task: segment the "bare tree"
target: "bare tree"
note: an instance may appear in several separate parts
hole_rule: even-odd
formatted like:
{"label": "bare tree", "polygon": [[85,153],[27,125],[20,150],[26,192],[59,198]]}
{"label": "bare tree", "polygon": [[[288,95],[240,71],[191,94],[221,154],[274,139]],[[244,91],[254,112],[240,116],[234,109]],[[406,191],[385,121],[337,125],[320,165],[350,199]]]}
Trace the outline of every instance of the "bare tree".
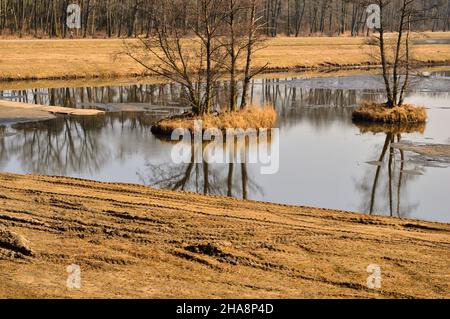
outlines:
{"label": "bare tree", "polygon": [[255,69],[252,67],[253,55],[261,47],[257,47],[264,41],[261,35],[263,26],[261,22],[261,16],[258,16],[257,0],[228,0],[228,12],[225,20],[226,24],[225,31],[223,35],[225,47],[229,58],[229,62],[224,64],[224,67],[229,74],[230,80],[230,92],[229,111],[237,111],[238,91],[238,78],[242,77],[242,89],[241,110],[247,106],[248,89],[250,82],[255,76],[265,70],[267,65]]}
{"label": "bare tree", "polygon": [[126,54],[150,71],[180,85],[184,88],[187,102],[195,114],[204,114],[212,111],[220,76],[229,76],[229,101],[227,109],[231,111],[236,111],[238,107],[239,93],[239,82],[242,78],[242,89],[241,108],[246,108],[249,85],[254,77],[265,69],[267,65],[257,68],[253,68],[253,55],[258,50],[263,39],[260,35],[263,26],[258,11],[257,0],[199,0],[194,4],[188,0],[172,0],[158,6],[153,31],[149,38],[139,37],[139,42],[126,41]]}
{"label": "bare tree", "polygon": [[[195,114],[210,113],[212,104],[214,85],[219,78],[224,57],[223,46],[219,38],[224,15],[221,6],[222,0],[199,0],[197,5],[192,6],[191,1],[181,0],[171,0],[156,7],[154,34],[148,38],[139,37],[139,44],[126,42],[126,54],[150,71],[181,85],[185,89],[186,99]],[[191,32],[190,42],[184,39],[185,35],[179,25],[180,19],[186,6],[190,12],[199,17],[199,21],[191,20],[187,25]],[[151,63],[156,59],[157,63]]]}
{"label": "bare tree", "polygon": [[248,31],[246,40],[245,44],[246,54],[246,58],[243,79],[243,84],[241,104],[241,109],[243,109],[247,106],[248,102],[248,98],[250,83],[255,76],[262,72],[267,68],[267,64],[259,68],[255,69],[252,68],[252,58],[255,52],[259,49],[261,49],[257,47],[264,41],[261,37],[261,31],[265,25],[261,21],[263,16],[258,16],[257,9],[257,0],[250,0],[249,6],[247,12],[248,17],[247,18],[248,23],[246,27]]}
{"label": "bare tree", "polygon": [[399,11],[399,20],[396,29],[395,37],[388,38],[386,35],[385,23],[386,25],[386,13],[388,9],[392,10],[393,0],[378,0],[378,4],[380,9],[380,26],[377,30],[378,35],[372,43],[376,44],[379,50],[379,54],[377,58],[382,66],[382,71],[386,94],[387,101],[386,106],[391,108],[403,105],[405,94],[409,85],[411,66],[411,23],[414,12],[413,6],[414,0],[401,0],[401,5]]}

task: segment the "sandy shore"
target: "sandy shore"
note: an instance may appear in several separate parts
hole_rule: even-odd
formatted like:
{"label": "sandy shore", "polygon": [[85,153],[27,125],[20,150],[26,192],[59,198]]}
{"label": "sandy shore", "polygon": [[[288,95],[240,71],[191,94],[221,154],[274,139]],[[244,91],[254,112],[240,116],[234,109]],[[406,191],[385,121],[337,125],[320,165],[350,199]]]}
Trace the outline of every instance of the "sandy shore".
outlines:
{"label": "sandy shore", "polygon": [[48,106],[9,101],[5,100],[0,100],[0,124],[7,124],[23,122],[45,120],[54,118],[56,114],[83,116],[88,116],[102,114],[106,112],[93,109],[83,109],[54,106]]}
{"label": "sandy shore", "polygon": [[[372,298],[450,298],[450,257],[450,225],[379,217],[305,207],[294,207],[155,190],[143,186],[102,183],[64,178],[0,174],[0,297],[77,297],[200,298],[207,297],[310,298]],[[72,264],[80,265],[82,285],[80,290],[69,290],[66,286],[67,274],[66,267]],[[378,264],[382,270],[382,289],[372,290],[367,287],[368,264]]]}

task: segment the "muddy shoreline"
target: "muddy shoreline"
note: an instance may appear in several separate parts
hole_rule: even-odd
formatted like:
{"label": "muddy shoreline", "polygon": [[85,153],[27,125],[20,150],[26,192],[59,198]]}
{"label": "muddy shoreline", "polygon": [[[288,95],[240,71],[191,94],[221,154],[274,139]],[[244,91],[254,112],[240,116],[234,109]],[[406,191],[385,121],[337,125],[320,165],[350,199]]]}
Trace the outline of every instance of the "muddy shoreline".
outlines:
{"label": "muddy shoreline", "polygon": [[[448,274],[450,262],[446,256],[450,247],[450,225],[437,223],[369,216],[316,208],[287,206],[176,192],[156,190],[143,186],[124,184],[112,184],[67,178],[8,174],[1,173],[0,178],[0,234],[0,297],[15,298],[90,298],[94,297],[119,298],[400,298],[450,298]],[[367,266],[376,263],[382,268],[383,287],[379,291],[367,288]],[[81,267],[82,288],[78,290],[70,290],[65,285],[67,277],[66,267],[74,263]]]}

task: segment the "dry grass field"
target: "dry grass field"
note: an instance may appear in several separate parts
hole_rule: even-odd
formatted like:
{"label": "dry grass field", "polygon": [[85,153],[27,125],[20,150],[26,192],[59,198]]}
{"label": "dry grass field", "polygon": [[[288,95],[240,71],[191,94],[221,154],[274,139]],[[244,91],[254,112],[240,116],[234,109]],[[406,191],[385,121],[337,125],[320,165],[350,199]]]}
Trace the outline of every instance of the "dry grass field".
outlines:
{"label": "dry grass field", "polygon": [[[123,52],[123,40],[119,39],[54,40],[33,40],[0,40],[0,80],[13,80],[82,78],[99,77],[104,78],[134,76],[142,73],[142,69],[128,57],[122,56],[117,57],[118,53]],[[254,60],[255,66],[260,66],[269,62],[269,68],[273,71],[281,70],[286,71],[298,69],[305,69],[340,67],[351,67],[366,66],[373,63],[371,56],[371,50],[365,43],[366,39],[361,37],[354,38],[348,37],[320,37],[294,38],[281,37],[267,40],[265,48],[257,53]],[[414,58],[424,63],[450,63],[450,45],[439,44],[417,45],[414,50]],[[450,33],[424,33],[419,36],[425,38],[450,38]]]}
{"label": "dry grass field", "polygon": [[[89,298],[96,297],[119,298],[382,298],[450,298],[449,256],[450,240],[450,225],[371,216],[306,207],[294,207],[156,190],[138,185],[110,184],[65,178],[0,174],[0,298]],[[367,266],[375,263],[382,268],[382,288],[376,291],[367,287]],[[68,290],[66,267],[72,264],[81,266],[81,289]]]}

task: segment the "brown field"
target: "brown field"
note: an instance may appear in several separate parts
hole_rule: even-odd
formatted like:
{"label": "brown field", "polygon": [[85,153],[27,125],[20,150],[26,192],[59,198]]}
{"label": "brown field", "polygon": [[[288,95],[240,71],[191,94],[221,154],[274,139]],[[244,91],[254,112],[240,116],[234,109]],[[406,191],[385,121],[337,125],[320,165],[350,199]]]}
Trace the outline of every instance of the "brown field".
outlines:
{"label": "brown field", "polygon": [[[85,40],[0,40],[0,80],[60,79],[69,78],[89,78],[96,77],[105,78],[135,76],[141,74],[143,70],[129,58],[124,56],[116,56],[123,51],[123,39],[87,39]],[[281,37],[267,40],[264,48],[256,54],[254,61],[255,66],[261,66],[269,62],[269,71],[283,71],[307,69],[353,67],[367,66],[374,64],[371,55],[372,49],[365,45],[365,38],[359,37],[320,37],[294,38]],[[450,63],[450,45],[417,45],[414,50],[414,58],[421,63]],[[450,38],[450,33],[424,33],[419,37]]]}
{"label": "brown field", "polygon": [[[226,298],[450,298],[449,266],[450,225],[370,216],[306,207],[294,207],[156,190],[141,186],[120,184],[109,184],[64,178],[0,174],[0,298],[48,298],[52,297],[77,298],[105,297],[146,298]],[[66,267],[72,264],[81,266],[82,286],[80,290],[69,290],[66,286]],[[382,290],[373,290],[366,287],[368,264],[379,264],[382,269]]]}

